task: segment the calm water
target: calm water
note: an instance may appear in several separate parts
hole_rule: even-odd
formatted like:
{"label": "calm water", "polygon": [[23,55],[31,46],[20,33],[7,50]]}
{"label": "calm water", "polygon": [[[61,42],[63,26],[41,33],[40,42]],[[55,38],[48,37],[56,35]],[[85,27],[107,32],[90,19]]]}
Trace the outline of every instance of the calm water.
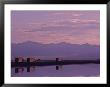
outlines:
{"label": "calm water", "polygon": [[40,66],[24,67],[19,67],[13,68],[11,69],[11,73],[12,77],[77,77],[75,76],[79,77],[81,76],[81,77],[96,76],[100,76],[100,64],[88,64],[80,65],[76,65],[72,64],[74,65],[70,65],[56,66]]}

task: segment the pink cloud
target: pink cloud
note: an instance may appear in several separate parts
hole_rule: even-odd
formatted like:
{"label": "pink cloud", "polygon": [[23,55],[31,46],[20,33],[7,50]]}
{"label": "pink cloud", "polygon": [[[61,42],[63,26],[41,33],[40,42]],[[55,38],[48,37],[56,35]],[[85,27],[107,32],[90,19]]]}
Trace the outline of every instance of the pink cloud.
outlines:
{"label": "pink cloud", "polygon": [[[22,16],[18,17],[19,19],[17,19],[17,15],[16,18],[14,15],[14,21],[12,23],[12,42],[16,43],[28,41],[38,42],[45,43],[56,43],[65,42],[74,44],[82,44],[86,43],[93,44],[99,44],[100,36],[99,37],[100,31],[99,33],[100,27],[100,15],[99,11],[66,11],[62,12],[58,11],[60,12],[47,13],[49,12],[40,13],[39,17],[37,18],[36,19],[37,12],[36,15],[28,20],[26,18],[24,19],[20,17]],[[28,16],[30,17],[30,15],[26,15],[23,16],[28,18]],[[46,17],[43,16],[47,15],[46,16]],[[24,21],[22,22],[21,20],[22,20]],[[19,22],[20,20],[21,22]]]}

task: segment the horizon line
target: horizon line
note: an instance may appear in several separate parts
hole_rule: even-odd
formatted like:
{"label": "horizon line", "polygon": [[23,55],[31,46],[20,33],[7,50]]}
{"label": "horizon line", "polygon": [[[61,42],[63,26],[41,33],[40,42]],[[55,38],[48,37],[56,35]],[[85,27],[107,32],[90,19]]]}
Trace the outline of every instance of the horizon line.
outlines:
{"label": "horizon line", "polygon": [[58,44],[62,43],[71,44],[84,45],[84,44],[93,45],[100,46],[100,44],[96,44],[84,43],[78,43],[80,44],[76,43],[71,43],[65,42],[53,43],[45,43],[37,42],[29,41],[26,41],[22,42],[11,42],[11,44],[19,44],[31,42],[32,43],[37,43],[46,45],[53,44]]}

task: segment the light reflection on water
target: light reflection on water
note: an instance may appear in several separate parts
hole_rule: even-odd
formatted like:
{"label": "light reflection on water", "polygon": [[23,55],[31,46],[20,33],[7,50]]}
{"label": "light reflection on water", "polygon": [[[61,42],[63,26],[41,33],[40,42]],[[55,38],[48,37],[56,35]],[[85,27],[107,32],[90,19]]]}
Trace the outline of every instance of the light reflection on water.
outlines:
{"label": "light reflection on water", "polygon": [[100,64],[90,64],[76,65],[72,64],[74,65],[66,65],[60,66],[62,65],[50,66],[38,66],[24,67],[20,67],[12,68],[11,71],[11,76],[14,77],[77,77],[75,76],[80,77],[80,76],[83,77],[96,76],[100,76]]}

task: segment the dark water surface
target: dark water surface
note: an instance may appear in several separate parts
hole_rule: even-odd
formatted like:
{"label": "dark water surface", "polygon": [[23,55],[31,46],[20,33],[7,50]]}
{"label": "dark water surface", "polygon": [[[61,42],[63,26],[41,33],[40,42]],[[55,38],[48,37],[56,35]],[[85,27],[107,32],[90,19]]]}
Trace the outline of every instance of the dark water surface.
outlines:
{"label": "dark water surface", "polygon": [[60,66],[62,65],[47,66],[39,66],[23,67],[16,67],[15,69],[15,67],[11,69],[11,76],[14,77],[90,77],[88,76],[92,77],[96,76],[94,77],[100,76],[100,64],[83,64],[79,65],[81,64],[77,65],[73,64],[71,65],[66,65]]}

